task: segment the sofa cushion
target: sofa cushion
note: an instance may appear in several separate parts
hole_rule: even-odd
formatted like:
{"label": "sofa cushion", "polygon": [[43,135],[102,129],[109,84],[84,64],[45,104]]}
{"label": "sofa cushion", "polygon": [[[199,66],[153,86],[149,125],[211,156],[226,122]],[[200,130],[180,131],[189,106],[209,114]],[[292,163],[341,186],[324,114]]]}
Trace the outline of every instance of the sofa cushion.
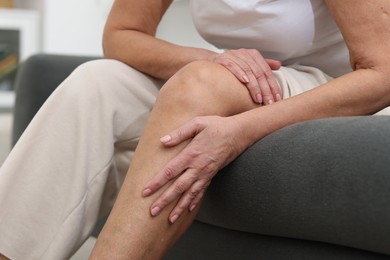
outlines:
{"label": "sofa cushion", "polygon": [[336,118],[310,121],[290,126],[273,133],[254,145],[232,163],[217,174],[210,187],[198,217],[200,221],[210,224],[231,229],[261,234],[304,239],[327,242],[390,254],[390,133],[390,117],[383,116]]}

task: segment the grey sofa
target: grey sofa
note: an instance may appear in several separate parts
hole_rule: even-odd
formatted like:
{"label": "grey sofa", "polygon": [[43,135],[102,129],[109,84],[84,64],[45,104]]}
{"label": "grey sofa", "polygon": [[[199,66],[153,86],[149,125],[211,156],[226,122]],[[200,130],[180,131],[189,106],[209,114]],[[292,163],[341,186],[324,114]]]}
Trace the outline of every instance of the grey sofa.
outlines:
{"label": "grey sofa", "polygon": [[[390,259],[390,117],[369,116],[338,118],[310,121],[290,126],[270,135],[254,145],[217,175],[210,187],[197,219],[189,230],[167,255],[165,259]],[[16,100],[14,115],[13,143],[15,143],[43,102],[65,77],[78,65],[93,58],[50,55],[35,55],[27,60],[18,71],[15,84]]]}

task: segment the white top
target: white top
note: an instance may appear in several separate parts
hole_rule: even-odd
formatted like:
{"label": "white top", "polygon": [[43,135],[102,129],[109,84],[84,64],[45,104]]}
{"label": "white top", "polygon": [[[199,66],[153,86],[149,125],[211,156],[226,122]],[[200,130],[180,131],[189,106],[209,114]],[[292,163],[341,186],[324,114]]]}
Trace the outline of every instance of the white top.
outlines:
{"label": "white top", "polygon": [[192,0],[191,5],[194,24],[201,35],[209,42],[219,48],[224,49],[253,48],[258,49],[264,57],[280,60],[286,65],[297,63],[303,65],[315,67],[334,77],[344,74],[351,71],[349,60],[348,50],[340,32],[323,0]]}

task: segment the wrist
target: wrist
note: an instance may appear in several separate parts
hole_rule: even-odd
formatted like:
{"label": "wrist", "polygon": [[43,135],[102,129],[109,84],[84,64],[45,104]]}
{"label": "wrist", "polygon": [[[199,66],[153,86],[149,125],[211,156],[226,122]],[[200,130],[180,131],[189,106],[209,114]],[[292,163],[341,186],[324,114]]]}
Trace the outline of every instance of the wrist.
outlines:
{"label": "wrist", "polygon": [[271,105],[264,106],[257,108],[232,116],[235,120],[235,124],[239,126],[240,130],[239,134],[241,139],[241,144],[247,149],[256,142],[268,135],[288,125],[292,124],[297,121],[301,121],[293,115],[297,115],[294,113],[289,113],[285,111],[293,111],[288,102],[283,101],[279,101]]}

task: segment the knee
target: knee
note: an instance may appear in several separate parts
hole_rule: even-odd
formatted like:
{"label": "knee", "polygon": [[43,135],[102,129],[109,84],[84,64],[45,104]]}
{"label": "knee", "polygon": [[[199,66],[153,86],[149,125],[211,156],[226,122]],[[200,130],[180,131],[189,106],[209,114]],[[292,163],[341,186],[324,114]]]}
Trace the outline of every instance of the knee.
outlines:
{"label": "knee", "polygon": [[186,105],[203,103],[207,100],[212,100],[218,96],[219,90],[222,84],[216,84],[217,81],[226,77],[226,69],[216,63],[205,61],[196,61],[187,65],[180,70],[165,84],[161,90],[158,98],[168,100],[172,103]]}

